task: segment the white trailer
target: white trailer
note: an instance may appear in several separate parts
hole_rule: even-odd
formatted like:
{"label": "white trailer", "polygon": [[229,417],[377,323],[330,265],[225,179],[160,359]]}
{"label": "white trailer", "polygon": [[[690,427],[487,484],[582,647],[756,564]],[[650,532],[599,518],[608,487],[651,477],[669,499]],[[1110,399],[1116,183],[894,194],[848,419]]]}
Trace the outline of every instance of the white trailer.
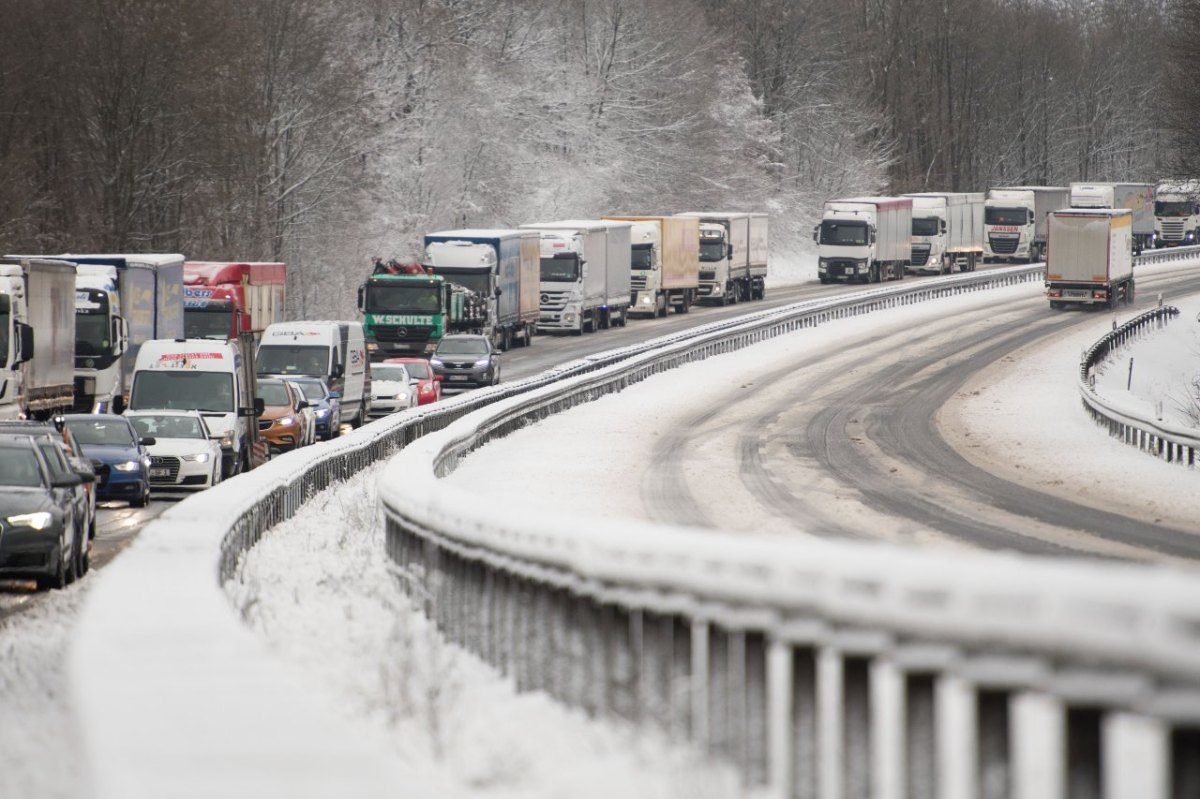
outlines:
{"label": "white trailer", "polygon": [[911,261],[912,199],[905,197],[858,197],[825,202],[821,223],[814,228],[813,237],[818,244],[818,274],[821,284],[837,281],[854,282],[879,282],[883,280],[902,279]]}
{"label": "white trailer", "polygon": [[764,298],[768,255],[768,216],[764,213],[724,212],[684,212],[675,216],[698,219],[700,223],[700,278],[699,299],[715,301],[719,304]]}
{"label": "white trailer", "polygon": [[523,225],[520,229],[536,231],[540,237],[540,315],[538,326],[543,331],[567,331],[577,335],[626,323],[630,297],[630,223],[598,220],[564,220]]}
{"label": "white trailer", "polygon": [[1070,206],[1070,189],[1065,187],[1027,186],[994,187],[988,191],[984,204],[984,263],[1000,261],[1034,263],[1043,259],[1045,253],[1047,232],[1047,214]]}
{"label": "white trailer", "polygon": [[984,193],[956,193],[924,192],[902,195],[912,199],[912,250],[910,272],[925,274],[949,274],[956,269],[961,272],[974,270],[983,257]]}
{"label": "white trailer", "polygon": [[1077,182],[1070,185],[1070,207],[1082,209],[1129,209],[1132,213],[1132,233],[1133,251],[1139,254],[1154,241],[1155,221],[1154,211],[1156,186],[1152,184],[1111,182],[1103,183],[1083,183]]}
{"label": "white trailer", "polygon": [[0,358],[4,359],[0,373],[0,418],[48,418],[55,413],[69,411],[74,398],[75,295],[76,266],[72,263],[45,259],[16,259],[0,265]]}
{"label": "white trailer", "polygon": [[1120,301],[1132,304],[1134,297],[1132,238],[1133,213],[1128,209],[1068,209],[1050,213],[1048,221],[1048,245],[1046,269],[1046,292],[1051,308],[1060,309],[1072,304],[1104,305],[1111,309]]}
{"label": "white trailer", "polygon": [[1200,180],[1175,180],[1160,182],[1157,187],[1154,205],[1155,223],[1154,247],[1159,248],[1200,243]]}

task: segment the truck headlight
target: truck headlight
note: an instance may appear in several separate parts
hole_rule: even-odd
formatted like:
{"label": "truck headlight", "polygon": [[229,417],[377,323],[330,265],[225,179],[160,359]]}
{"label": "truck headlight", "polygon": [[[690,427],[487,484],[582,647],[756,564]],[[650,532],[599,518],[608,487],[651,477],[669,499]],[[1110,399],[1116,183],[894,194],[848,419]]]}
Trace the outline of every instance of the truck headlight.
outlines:
{"label": "truck headlight", "polygon": [[220,446],[224,449],[232,449],[234,442],[234,430],[230,430],[223,433],[220,440]]}
{"label": "truck headlight", "polygon": [[27,527],[39,531],[43,530],[51,524],[53,515],[49,512],[43,511],[24,514],[19,514],[7,517],[5,521],[10,525],[16,527]]}

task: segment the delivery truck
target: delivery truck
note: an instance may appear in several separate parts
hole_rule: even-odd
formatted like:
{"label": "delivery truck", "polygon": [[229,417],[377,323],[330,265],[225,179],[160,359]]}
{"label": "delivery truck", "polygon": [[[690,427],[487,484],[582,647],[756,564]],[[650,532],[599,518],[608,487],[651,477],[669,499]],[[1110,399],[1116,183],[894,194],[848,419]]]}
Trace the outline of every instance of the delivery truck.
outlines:
{"label": "delivery truck", "polygon": [[1051,212],[1048,219],[1048,243],[1046,267],[1046,292],[1051,308],[1061,309],[1071,305],[1103,305],[1112,310],[1119,302],[1132,303],[1134,299],[1133,255],[1132,248],[1133,213],[1128,209],[1067,209]]}
{"label": "delivery truck", "polygon": [[700,220],[700,280],[698,299],[724,305],[740,301],[764,299],[768,256],[768,216],[764,213],[722,212],[684,212],[676,215]]}
{"label": "delivery truck", "polygon": [[1082,209],[1129,209],[1132,213],[1132,244],[1134,253],[1139,254],[1153,244],[1155,231],[1155,185],[1146,183],[1075,183],[1070,184],[1070,207]]}
{"label": "delivery truck", "polygon": [[924,192],[903,195],[912,199],[912,235],[910,272],[920,274],[949,274],[953,271],[974,271],[983,258],[984,204],[984,193],[946,193]]}
{"label": "delivery truck", "polygon": [[700,283],[699,246],[699,222],[696,218],[653,216],[603,216],[605,220],[631,223],[631,315],[665,316],[669,306],[677,313],[688,313],[696,298]]}
{"label": "delivery truck", "polygon": [[1035,263],[1044,259],[1047,231],[1047,214],[1070,206],[1070,187],[1024,186],[994,187],[988,191],[984,204],[984,263],[1009,262]]}
{"label": "delivery truck", "polygon": [[599,220],[563,220],[522,225],[521,229],[536,231],[540,238],[540,316],[538,325],[539,331],[562,331],[577,335],[626,323],[631,300],[631,223]]}
{"label": "delivery truck", "polygon": [[75,265],[68,262],[45,259],[6,259],[0,266],[0,356],[3,360],[3,368],[0,372],[0,419],[45,418],[71,409],[73,398],[75,319]]}
{"label": "delivery truck", "polygon": [[286,278],[286,264],[273,262],[201,262],[187,261],[183,268],[183,292],[185,337],[191,339],[204,338],[218,340],[236,339],[244,331],[257,340],[268,325],[284,321]]}
{"label": "delivery truck", "polygon": [[826,201],[821,221],[814,229],[813,238],[818,244],[818,278],[822,284],[838,281],[867,283],[902,279],[911,262],[912,199],[905,197],[860,197]]}
{"label": "delivery truck", "polygon": [[429,274],[439,275],[480,297],[487,308],[482,323],[473,332],[488,336],[499,349],[508,351],[516,341],[528,347],[536,334],[540,313],[540,238],[535,231],[508,229],[466,229],[435,232],[425,235],[422,264]]}

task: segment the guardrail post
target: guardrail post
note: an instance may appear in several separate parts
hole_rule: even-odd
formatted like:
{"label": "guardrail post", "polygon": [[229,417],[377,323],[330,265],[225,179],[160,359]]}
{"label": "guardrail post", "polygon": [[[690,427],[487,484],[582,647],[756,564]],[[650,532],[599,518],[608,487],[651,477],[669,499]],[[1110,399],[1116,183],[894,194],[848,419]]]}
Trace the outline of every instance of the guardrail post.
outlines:
{"label": "guardrail post", "polygon": [[823,647],[818,650],[816,658],[817,718],[817,774],[819,799],[842,799],[844,759],[843,720],[843,663],[841,653],[831,647]]}
{"label": "guardrail post", "polygon": [[905,678],[895,664],[879,656],[870,663],[870,687],[872,759],[872,799],[905,799],[904,761],[905,749]]}
{"label": "guardrail post", "polygon": [[1011,705],[1013,770],[1013,795],[1028,799],[1065,799],[1066,779],[1066,711],[1061,701],[1054,697],[1032,692],[1021,692],[1013,696]]}
{"label": "guardrail post", "polygon": [[[963,678],[954,673],[945,673],[938,678],[935,689],[935,715],[936,719],[935,744],[938,752],[937,799],[974,799],[977,795],[977,702],[974,687]],[[1013,795],[1026,799],[1025,795],[1016,790]]]}
{"label": "guardrail post", "polygon": [[772,638],[767,645],[766,662],[767,684],[767,761],[769,796],[773,799],[790,799],[794,782],[794,735],[793,718],[794,708],[793,681],[795,677],[793,666],[793,649],[789,644]]}
{"label": "guardrail post", "polygon": [[1168,782],[1170,774],[1170,731],[1162,721],[1122,712],[1112,712],[1105,718],[1102,729],[1103,799],[1123,799],[1128,796],[1143,799],[1167,799],[1170,794]]}

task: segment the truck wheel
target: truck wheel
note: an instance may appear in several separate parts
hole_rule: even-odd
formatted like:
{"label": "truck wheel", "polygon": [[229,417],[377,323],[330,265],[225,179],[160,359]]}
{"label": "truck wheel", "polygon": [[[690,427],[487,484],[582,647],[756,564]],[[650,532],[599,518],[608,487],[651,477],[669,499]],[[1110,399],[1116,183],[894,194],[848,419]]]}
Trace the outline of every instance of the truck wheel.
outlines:
{"label": "truck wheel", "polygon": [[664,318],[667,316],[668,304],[665,295],[659,297],[659,304],[656,308],[655,316],[659,318]]}

